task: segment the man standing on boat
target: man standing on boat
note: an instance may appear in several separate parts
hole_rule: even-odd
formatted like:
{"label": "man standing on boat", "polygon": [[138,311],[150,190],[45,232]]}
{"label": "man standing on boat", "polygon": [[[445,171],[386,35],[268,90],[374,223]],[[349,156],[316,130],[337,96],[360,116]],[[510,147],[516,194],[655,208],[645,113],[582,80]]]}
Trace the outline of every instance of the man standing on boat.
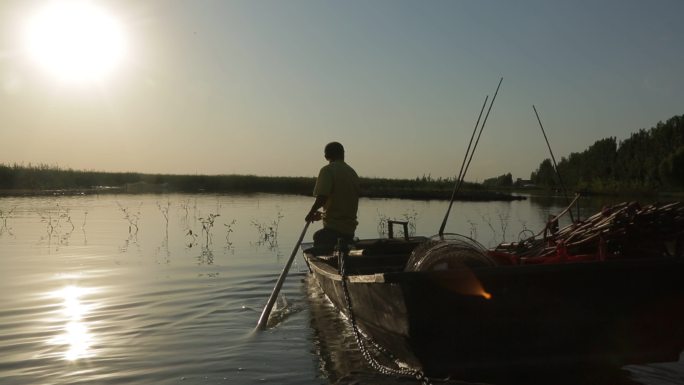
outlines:
{"label": "man standing on boat", "polygon": [[[348,243],[352,242],[357,224],[357,216],[359,193],[359,179],[356,171],[344,161],[344,148],[339,142],[332,142],[325,145],[324,154],[329,163],[320,170],[313,193],[316,198],[309,212],[304,219],[308,222],[323,219],[323,228],[314,233],[314,247],[324,250],[331,250],[337,243],[339,238]],[[323,212],[317,211],[322,208]]]}

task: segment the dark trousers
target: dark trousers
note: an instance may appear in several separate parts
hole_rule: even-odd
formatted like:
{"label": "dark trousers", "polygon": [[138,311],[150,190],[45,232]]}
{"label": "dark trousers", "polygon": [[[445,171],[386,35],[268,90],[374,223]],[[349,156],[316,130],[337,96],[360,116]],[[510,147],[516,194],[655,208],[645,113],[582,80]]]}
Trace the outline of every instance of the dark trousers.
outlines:
{"label": "dark trousers", "polygon": [[344,234],[334,230],[324,227],[314,233],[313,237],[314,243],[314,247],[318,253],[329,253],[333,251],[338,242],[338,239],[342,238],[342,242],[345,246],[348,244],[353,242],[353,234]]}

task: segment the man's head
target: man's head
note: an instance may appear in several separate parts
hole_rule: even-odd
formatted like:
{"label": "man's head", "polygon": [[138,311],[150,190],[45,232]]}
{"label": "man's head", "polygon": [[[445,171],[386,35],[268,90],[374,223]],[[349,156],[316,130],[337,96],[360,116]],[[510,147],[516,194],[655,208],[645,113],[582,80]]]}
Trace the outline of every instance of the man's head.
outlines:
{"label": "man's head", "polygon": [[338,142],[330,142],[325,146],[324,153],[326,159],[330,161],[339,160],[344,160],[344,147]]}

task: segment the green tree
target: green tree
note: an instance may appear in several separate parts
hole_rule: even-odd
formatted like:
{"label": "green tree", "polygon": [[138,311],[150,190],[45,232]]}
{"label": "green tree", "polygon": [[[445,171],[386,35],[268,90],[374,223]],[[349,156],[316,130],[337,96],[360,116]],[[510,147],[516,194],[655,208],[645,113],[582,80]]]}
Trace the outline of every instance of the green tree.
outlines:
{"label": "green tree", "polygon": [[684,187],[684,146],[682,146],[663,160],[659,167],[659,173],[661,178],[668,187],[680,188]]}
{"label": "green tree", "polygon": [[[568,190],[588,188],[595,191],[617,191],[621,189],[655,190],[662,187],[683,188],[684,180],[681,175],[680,152],[684,144],[684,115],[672,117],[664,123],[659,122],[649,130],[641,129],[634,133],[627,139],[618,144],[616,138],[612,137],[598,140],[583,152],[573,152],[567,157],[563,157],[558,164],[558,170]],[[532,174],[531,178],[533,182],[541,186],[558,187],[558,181],[549,159],[545,159]]]}
{"label": "green tree", "polygon": [[530,178],[533,183],[542,186],[551,187],[555,187],[557,184],[555,171],[550,159],[546,158],[540,165],[538,169],[531,174]]}
{"label": "green tree", "polygon": [[512,173],[508,173],[497,177],[486,179],[483,181],[483,185],[489,187],[512,187],[513,183]]}

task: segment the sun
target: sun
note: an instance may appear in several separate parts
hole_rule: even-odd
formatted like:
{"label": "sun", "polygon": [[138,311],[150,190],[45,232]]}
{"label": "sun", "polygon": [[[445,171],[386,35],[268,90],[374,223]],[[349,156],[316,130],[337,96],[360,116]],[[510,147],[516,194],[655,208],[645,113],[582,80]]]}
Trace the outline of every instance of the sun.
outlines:
{"label": "sun", "polygon": [[48,71],[60,80],[80,83],[84,82],[101,81],[121,64],[125,53],[125,41],[123,27],[112,14],[90,1],[51,1],[28,20],[25,30],[26,47],[30,56],[36,64]]}

